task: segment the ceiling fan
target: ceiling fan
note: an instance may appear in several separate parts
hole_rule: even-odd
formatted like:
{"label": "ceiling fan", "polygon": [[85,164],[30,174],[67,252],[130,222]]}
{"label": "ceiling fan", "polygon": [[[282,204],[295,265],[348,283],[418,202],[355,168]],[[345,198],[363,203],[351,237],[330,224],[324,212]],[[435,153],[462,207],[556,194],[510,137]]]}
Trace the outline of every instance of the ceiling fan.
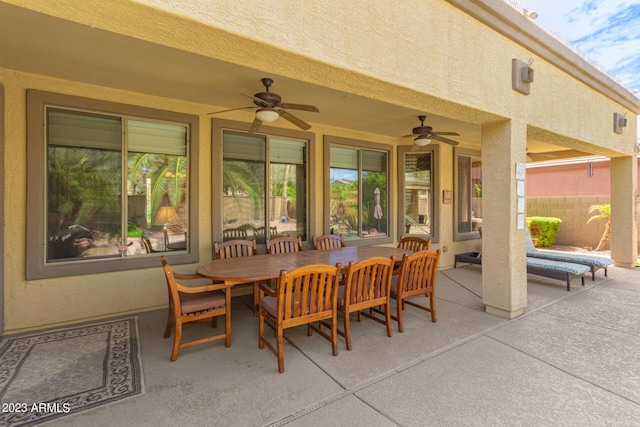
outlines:
{"label": "ceiling fan", "polygon": [[425,114],[417,117],[421,121],[421,125],[412,129],[412,133],[404,136],[401,138],[406,138],[416,136],[414,140],[415,148],[425,146],[433,140],[440,141],[455,146],[459,144],[458,142],[444,137],[442,135],[460,135],[455,132],[434,132],[431,126],[425,126],[424,122],[426,118]]}
{"label": "ceiling fan", "polygon": [[236,108],[209,113],[207,114],[217,114],[230,111],[257,108],[256,115],[249,129],[249,133],[255,133],[263,122],[272,122],[278,119],[280,116],[287,120],[301,129],[306,130],[311,129],[310,125],[287,111],[289,109],[315,112],[319,112],[318,108],[312,105],[284,103],[279,95],[269,90],[273,83],[273,80],[269,78],[261,78],[262,82],[265,87],[265,91],[256,93],[252,96],[240,93],[242,95],[252,99],[255,105],[251,106]]}

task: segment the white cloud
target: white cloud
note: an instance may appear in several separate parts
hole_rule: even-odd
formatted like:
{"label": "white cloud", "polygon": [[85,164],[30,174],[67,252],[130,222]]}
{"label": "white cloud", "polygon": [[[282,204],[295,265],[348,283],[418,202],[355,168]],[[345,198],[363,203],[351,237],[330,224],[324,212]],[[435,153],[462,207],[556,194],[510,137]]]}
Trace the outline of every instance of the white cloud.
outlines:
{"label": "white cloud", "polygon": [[606,72],[630,90],[640,90],[640,2],[624,0],[561,0],[517,0],[524,9],[538,14],[535,23],[549,32],[573,44],[583,55],[588,60]]}

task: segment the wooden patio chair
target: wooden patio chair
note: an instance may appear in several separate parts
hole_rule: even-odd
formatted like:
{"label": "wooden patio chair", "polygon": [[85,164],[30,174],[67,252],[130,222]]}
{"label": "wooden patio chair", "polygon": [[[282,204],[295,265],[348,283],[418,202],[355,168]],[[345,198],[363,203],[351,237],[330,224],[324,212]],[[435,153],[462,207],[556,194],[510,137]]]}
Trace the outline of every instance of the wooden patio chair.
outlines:
{"label": "wooden patio chair", "polygon": [[146,253],[153,253],[157,252],[155,249],[154,250],[149,239],[144,237],[141,237],[141,245],[143,249],[144,249]]}
{"label": "wooden patio chair", "polygon": [[[337,329],[337,333],[345,338],[347,350],[352,350],[352,344],[350,326],[350,313],[357,312],[357,319],[360,323],[363,315],[386,326],[387,336],[392,337],[390,297],[390,290],[394,261],[394,257],[387,258],[377,257],[356,263],[350,262],[346,272],[344,281],[345,285],[339,287],[337,309],[339,313],[343,313],[344,325],[344,330]],[[319,324],[317,328],[311,327],[321,333],[323,326],[331,326],[324,321]],[[383,319],[375,316],[375,312],[383,314]]]}
{"label": "wooden patio chair", "polygon": [[328,235],[314,236],[313,235],[312,240],[313,246],[315,250],[322,249],[333,249],[342,247],[346,246],[342,235],[338,235],[326,234]]}
{"label": "wooden patio chair", "polygon": [[[167,283],[169,298],[169,311],[164,338],[168,338],[174,328],[174,342],[171,357],[171,362],[177,359],[179,350],[212,341],[224,339],[226,348],[231,346],[231,308],[230,289],[225,288],[223,284],[213,284],[194,287],[186,286],[176,281],[203,279],[200,274],[184,274],[174,273],[168,264],[164,256],[160,256]],[[225,316],[225,332],[204,338],[182,343],[181,341],[183,324],[211,319],[213,328],[217,326],[217,316]]]}
{"label": "wooden patio chair", "polygon": [[245,228],[231,228],[227,229],[223,229],[223,239],[245,239],[247,236],[247,229]]}
{"label": "wooden patio chair", "polygon": [[[263,244],[266,240],[267,235],[265,226],[261,226],[259,227],[254,227],[252,231],[253,231],[253,237],[259,242],[263,242]],[[275,237],[277,234],[277,227],[273,226],[269,226],[269,237]]]}
{"label": "wooden patio chair", "polygon": [[302,241],[300,237],[278,237],[274,239],[266,239],[266,248],[267,254],[278,254],[285,253],[298,252],[303,251]]}
{"label": "wooden patio chair", "polygon": [[413,252],[416,252],[424,250],[430,250],[431,239],[425,239],[418,237],[401,236],[400,240],[397,247],[403,249],[409,250]]}
{"label": "wooden patio chair", "polygon": [[[403,326],[402,311],[406,309],[406,304],[416,307],[431,313],[432,322],[437,322],[436,312],[435,297],[436,274],[441,251],[422,251],[416,252],[410,255],[404,255],[401,264],[397,282],[392,282],[390,296],[397,300],[397,315],[390,317],[398,322],[398,331],[403,333]],[[418,295],[424,295],[428,297],[430,301],[429,307],[421,305],[409,299]]]}
{"label": "wooden patio chair", "polygon": [[[256,240],[247,240],[235,239],[219,243],[215,241],[213,250],[215,259],[224,259],[228,258],[252,256],[258,254]],[[258,287],[259,283],[257,282],[252,283],[254,299],[253,306],[254,314],[257,315],[258,299],[259,294]]]}
{"label": "wooden patio chair", "polygon": [[[284,329],[307,324],[308,328],[308,336],[312,335],[310,324],[326,319],[331,319],[331,331],[330,335],[323,332],[318,333],[331,342],[334,357],[338,355],[337,336],[337,308],[338,282],[342,268],[338,263],[336,266],[324,265],[312,265],[295,269],[288,273],[282,269],[280,273],[276,291],[264,284],[260,284],[259,325],[259,348],[263,349],[266,345],[278,359],[278,368],[281,373],[285,371],[284,360]],[[264,326],[265,322],[274,329],[276,336],[276,345],[270,343],[264,336]]]}
{"label": "wooden patio chair", "polygon": [[214,242],[214,255],[215,259],[221,259],[245,256],[252,256],[257,254],[257,244],[255,239],[249,240],[236,239],[223,242]]}
{"label": "wooden patio chair", "polygon": [[[430,249],[431,239],[424,239],[419,237],[415,237],[401,236],[400,240],[397,247],[399,248],[408,250],[412,252],[416,252]],[[400,265],[397,261],[393,274],[398,275],[400,270],[399,269]]]}

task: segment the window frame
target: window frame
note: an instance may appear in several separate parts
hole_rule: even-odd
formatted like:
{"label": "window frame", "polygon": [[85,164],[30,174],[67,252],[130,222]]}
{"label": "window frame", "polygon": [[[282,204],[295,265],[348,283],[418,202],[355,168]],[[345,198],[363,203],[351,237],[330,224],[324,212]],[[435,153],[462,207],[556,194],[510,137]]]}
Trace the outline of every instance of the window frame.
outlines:
{"label": "window frame", "polygon": [[199,258],[198,202],[199,196],[198,178],[199,128],[199,116],[125,104],[29,89],[27,93],[27,181],[26,280],[103,273],[147,268],[159,266],[157,256],[137,256],[78,260],[50,263],[46,263],[46,177],[47,173],[46,108],[50,106],[59,108],[138,118],[151,121],[172,122],[186,125],[189,129],[188,152],[189,176],[189,209],[187,251],[163,252],[171,264],[184,264],[198,262]]}
{"label": "window frame", "polygon": [[[392,213],[392,202],[395,196],[394,191],[393,173],[391,167],[395,161],[393,146],[385,144],[369,142],[329,135],[324,135],[323,140],[323,172],[324,176],[323,181],[323,234],[330,234],[330,211],[331,189],[330,185],[331,167],[331,158],[330,154],[332,145],[338,146],[342,148],[356,149],[360,150],[365,149],[369,149],[373,151],[384,151],[387,155],[387,213],[388,217],[387,224],[387,235],[380,237],[361,237],[345,240],[349,246],[370,245],[393,243],[394,239],[393,233],[394,227],[393,223],[395,219]],[[360,160],[358,167],[358,174],[359,180],[361,183],[362,165]],[[359,217],[359,229],[363,228]]]}
{"label": "window frame", "polygon": [[479,231],[461,232],[458,229],[458,225],[459,213],[458,208],[459,184],[458,180],[459,168],[459,164],[458,160],[460,156],[473,157],[481,159],[481,152],[478,151],[455,147],[454,150],[454,193],[453,218],[453,233],[454,241],[461,241],[479,239],[481,238]]}
{"label": "window frame", "polygon": [[[224,155],[223,150],[223,131],[248,132],[250,127],[251,123],[223,119],[211,118],[211,190],[212,198],[211,202],[212,212],[211,233],[211,244],[223,241],[223,196],[222,191]],[[308,142],[306,159],[307,179],[306,185],[307,201],[307,209],[305,213],[307,225],[307,239],[302,242],[308,247],[315,227],[316,220],[314,214],[316,207],[316,202],[311,190],[315,187],[316,166],[315,155],[315,133],[296,130],[279,128],[267,125],[263,123],[256,134],[265,136],[267,138],[289,138]],[[265,185],[270,186],[270,177],[266,165],[270,163],[266,161],[265,166]],[[260,252],[264,252],[266,245],[261,243],[257,245]],[[265,156],[268,161],[270,152],[266,150]]]}
{"label": "window frame", "polygon": [[413,145],[409,146],[398,146],[397,150],[398,156],[398,195],[398,217],[403,216],[405,211],[405,202],[404,198],[405,190],[405,159],[407,154],[423,154],[430,153],[432,157],[431,179],[432,181],[432,208],[433,214],[431,220],[432,223],[430,235],[406,233],[405,221],[398,221],[398,236],[410,236],[431,239],[432,243],[438,243],[440,234],[440,181],[439,177],[440,165],[439,167],[440,147],[436,144],[429,144],[429,145],[415,149]]}

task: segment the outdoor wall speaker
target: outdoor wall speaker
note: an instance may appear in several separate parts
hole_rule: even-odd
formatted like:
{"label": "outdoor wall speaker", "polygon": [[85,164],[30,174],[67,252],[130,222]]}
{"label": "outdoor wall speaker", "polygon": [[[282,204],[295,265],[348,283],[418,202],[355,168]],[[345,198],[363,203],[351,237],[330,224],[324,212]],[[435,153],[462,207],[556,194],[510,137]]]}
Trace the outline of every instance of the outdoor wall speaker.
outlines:
{"label": "outdoor wall speaker", "polygon": [[513,58],[512,61],[512,89],[526,95],[530,94],[530,85],[534,80],[534,69],[527,63],[523,61]]}
{"label": "outdoor wall speaker", "polygon": [[622,129],[627,126],[627,119],[621,114],[616,112],[614,115],[613,131],[618,134],[622,134]]}

